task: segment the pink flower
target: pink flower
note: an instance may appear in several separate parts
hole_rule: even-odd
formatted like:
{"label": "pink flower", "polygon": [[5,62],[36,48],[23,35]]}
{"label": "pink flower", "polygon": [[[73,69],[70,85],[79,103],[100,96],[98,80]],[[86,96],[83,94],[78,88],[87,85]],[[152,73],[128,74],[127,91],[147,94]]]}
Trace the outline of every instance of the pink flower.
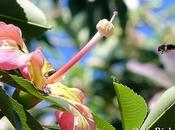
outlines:
{"label": "pink flower", "polygon": [[44,81],[46,81],[45,80],[42,73],[42,68],[44,65],[44,57],[40,49],[38,48],[33,52],[29,53],[25,44],[22,38],[20,29],[17,27],[11,24],[9,24],[9,25],[3,22],[0,22],[0,69],[2,70],[6,70],[19,69],[22,74],[24,77],[25,78],[31,80],[37,88],[41,89]]}
{"label": "pink flower", "polygon": [[61,130],[95,130],[96,126],[94,120],[93,122],[93,117],[89,108],[84,105],[85,97],[85,96],[80,89],[75,88],[71,88],[67,87],[59,82],[57,82],[53,84],[50,84],[46,87],[51,91],[50,96],[58,97],[64,101],[66,105],[66,109],[65,111],[59,110],[56,111],[55,114],[57,118],[59,124],[61,128]]}
{"label": "pink flower", "polygon": [[94,36],[87,44],[84,48],[81,49],[79,53],[78,53],[65,65],[53,74],[52,76],[46,77],[43,75],[53,69],[44,57],[40,49],[37,49],[33,52],[29,53],[25,45],[21,36],[21,32],[19,28],[15,26],[10,24],[8,25],[0,21],[0,69],[6,70],[15,69],[19,69],[20,71],[26,79],[31,80],[35,87],[47,93],[51,96],[58,97],[66,102],[66,110],[64,111],[56,110],[55,114],[58,120],[61,130],[95,130],[96,128],[95,122],[93,121],[93,117],[90,110],[84,105],[84,99],[85,97],[83,93],[78,89],[73,88],[69,88],[58,82],[61,76],[65,73],[76,63],[94,46],[95,46],[100,39],[104,36],[107,37],[113,33],[114,27],[112,22],[117,13],[115,11],[114,14],[110,21],[104,19],[99,22],[96,27],[98,31]]}
{"label": "pink flower", "polygon": [[62,130],[96,130],[96,126],[92,116],[91,113],[88,108],[83,105],[79,105],[81,104],[74,106],[70,107],[70,111],[63,111],[57,110],[55,113],[57,119],[60,127],[61,129]]}

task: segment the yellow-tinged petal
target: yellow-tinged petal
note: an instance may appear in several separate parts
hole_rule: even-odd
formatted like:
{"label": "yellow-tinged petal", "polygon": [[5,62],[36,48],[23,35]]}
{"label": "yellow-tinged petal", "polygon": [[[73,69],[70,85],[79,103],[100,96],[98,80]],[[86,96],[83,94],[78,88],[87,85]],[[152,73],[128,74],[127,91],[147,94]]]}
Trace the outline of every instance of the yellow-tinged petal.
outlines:
{"label": "yellow-tinged petal", "polygon": [[[66,108],[67,111],[59,111],[59,109],[56,113],[56,116],[58,120],[60,126],[62,130],[95,130],[96,128],[94,120],[93,122],[93,117],[90,110],[84,105],[83,105],[85,97],[81,90],[80,90],[76,88],[69,88],[59,82],[55,82],[57,83],[47,85],[46,87],[46,91],[48,91],[50,96],[58,97],[68,103],[68,105]],[[70,126],[65,122],[68,120],[71,122]]]}
{"label": "yellow-tinged petal", "polygon": [[[83,105],[78,103],[73,103],[69,101],[71,100],[67,100],[65,99],[69,104],[69,109],[68,107],[67,111],[63,111],[57,110],[55,114],[56,114],[57,119],[62,130],[96,130],[96,126],[92,116],[91,112],[87,107]],[[66,121],[69,120],[70,122],[70,124]]]}
{"label": "yellow-tinged petal", "polygon": [[83,103],[85,98],[84,94],[78,89],[76,88],[70,88],[66,86],[59,82],[55,82],[57,83],[49,84],[47,86],[47,91],[49,88],[50,93],[49,95],[57,97],[60,97],[71,100],[73,102]]}
{"label": "yellow-tinged petal", "polygon": [[33,53],[30,61],[29,68],[29,72],[31,80],[34,84],[36,87],[36,88],[41,90],[44,85],[45,79],[42,72],[42,68],[44,64],[44,57],[40,49],[38,47]]}
{"label": "yellow-tinged petal", "polygon": [[44,74],[49,72],[53,70],[54,70],[52,66],[50,65],[52,64],[48,64],[50,63],[46,60],[44,60],[44,64],[42,68],[42,73]]}

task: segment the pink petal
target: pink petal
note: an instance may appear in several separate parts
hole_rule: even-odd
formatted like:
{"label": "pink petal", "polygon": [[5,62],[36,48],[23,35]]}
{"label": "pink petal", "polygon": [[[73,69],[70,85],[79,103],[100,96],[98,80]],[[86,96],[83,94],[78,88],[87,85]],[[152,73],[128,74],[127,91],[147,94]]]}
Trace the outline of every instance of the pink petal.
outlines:
{"label": "pink petal", "polygon": [[[38,48],[33,52],[31,54],[30,61],[34,62],[35,65],[33,66],[35,67],[39,66],[37,67],[40,69],[40,72],[44,64],[44,57],[40,49]],[[25,79],[30,79],[29,68],[28,64],[24,64],[26,65],[21,66],[19,69]],[[38,71],[36,72],[39,72],[39,69]]]}
{"label": "pink petal", "polygon": [[5,70],[7,70],[16,69],[26,64],[27,64],[27,63],[30,59],[31,58],[31,54],[26,54],[19,50],[13,49],[0,49],[0,69]]}
{"label": "pink petal", "polygon": [[90,130],[96,130],[96,125],[91,114],[90,109],[85,106],[81,104],[74,104],[76,105],[71,104],[74,106],[71,106],[69,111],[64,111],[64,112],[57,110],[55,113],[56,116],[61,129],[62,130],[83,130],[81,129]]}
{"label": "pink petal", "polygon": [[85,106],[81,104],[77,103],[76,102],[75,106],[77,110],[79,110],[82,115],[87,118],[92,118],[91,112],[88,107]]}
{"label": "pink petal", "polygon": [[89,125],[89,130],[96,130],[96,125],[93,119],[93,117],[90,110],[89,109],[89,108],[81,104],[77,104],[75,105],[77,109],[86,119]]}
{"label": "pink petal", "polygon": [[60,127],[61,129],[62,130],[75,130],[74,127],[74,118],[73,114],[67,111],[64,112],[57,110],[55,113],[57,119]]}
{"label": "pink petal", "polygon": [[29,69],[27,64],[24,65],[19,68],[19,70],[25,79],[26,79],[30,80]]}
{"label": "pink petal", "polygon": [[3,22],[0,22],[0,40],[10,39],[16,41],[17,44],[22,48],[25,46],[21,35],[21,30],[17,27],[11,24],[7,24]]}
{"label": "pink petal", "polygon": [[[72,130],[96,130],[96,126],[92,116],[91,112],[87,106],[83,105],[85,97],[82,91],[76,88],[69,88],[65,86],[59,82],[55,82],[57,83],[47,85],[47,89],[48,87],[51,92],[50,96],[51,95],[53,96],[62,98],[67,104],[70,107],[67,107],[67,113],[72,116],[68,116],[71,117],[72,117],[72,121],[75,123],[71,122],[71,125],[75,125],[70,127],[75,129]],[[70,121],[69,122],[65,120],[64,121],[66,122],[62,123],[61,120],[60,116],[61,117],[62,116],[60,112],[59,112],[57,116],[58,121],[62,129],[63,127],[67,128],[68,125]]]}
{"label": "pink petal", "polygon": [[31,56],[32,63],[33,61],[36,65],[37,63],[37,67],[38,65],[41,69],[43,67],[44,63],[44,56],[40,49],[41,48],[37,48],[33,53],[32,51],[32,58]]}

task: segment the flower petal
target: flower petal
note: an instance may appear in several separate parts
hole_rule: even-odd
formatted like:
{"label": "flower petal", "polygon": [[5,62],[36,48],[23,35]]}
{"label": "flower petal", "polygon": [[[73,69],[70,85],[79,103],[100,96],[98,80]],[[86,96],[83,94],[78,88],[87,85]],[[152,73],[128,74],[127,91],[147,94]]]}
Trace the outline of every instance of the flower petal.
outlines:
{"label": "flower petal", "polygon": [[37,49],[33,52],[29,53],[25,53],[22,51],[18,49],[13,47],[7,46],[7,48],[1,47],[0,48],[0,69],[5,70],[19,69],[21,73],[24,77],[24,78],[32,80],[35,85],[40,88],[42,87],[41,84],[43,84],[43,80],[42,69],[44,62],[44,57],[40,49]]}
{"label": "flower petal", "polygon": [[57,110],[55,113],[57,119],[60,127],[61,129],[62,130],[75,130],[74,127],[74,118],[73,114],[67,111],[64,112]]}
{"label": "flower petal", "polygon": [[43,85],[44,85],[45,79],[42,72],[42,68],[44,64],[44,56],[41,51],[40,48],[37,48],[33,53],[32,51],[32,56],[30,62],[29,71],[31,79],[34,84],[38,89],[42,89]]}
{"label": "flower petal", "polygon": [[[84,105],[78,103],[74,105],[76,106],[75,107],[79,112],[84,119],[82,120],[82,118],[80,118],[79,122],[80,120],[79,124],[80,125],[80,124],[84,126],[81,126],[82,128],[86,128],[86,130],[96,130],[96,125],[93,119],[93,117],[90,110],[89,109],[89,108]],[[83,121],[84,120],[84,123],[80,123]],[[80,126],[76,126],[79,127],[80,127]]]}
{"label": "flower petal", "polygon": [[[68,130],[68,127],[71,130],[96,130],[96,126],[92,116],[89,109],[85,106],[83,105],[71,104],[70,102],[69,106],[70,105],[68,110],[63,112],[59,112],[61,111],[59,110],[56,111],[57,115],[56,116],[59,124],[61,128],[61,130]],[[66,128],[67,129],[62,129],[62,128]],[[64,116],[61,114],[65,114]],[[70,121],[67,121],[68,120]]]}
{"label": "flower petal", "polygon": [[44,64],[44,56],[40,49],[41,48],[37,48],[33,53],[32,51],[32,56],[31,60],[35,63],[38,65],[36,66],[39,66],[42,70],[42,68]]}
{"label": "flower petal", "polygon": [[57,82],[53,84],[49,84],[48,83],[47,88],[49,88],[51,92],[51,95],[56,97],[60,97],[73,101],[71,102],[84,103],[85,97],[82,91],[76,88],[70,88],[66,86],[59,82]]}
{"label": "flower petal", "polygon": [[24,78],[30,80],[30,77],[28,65],[27,64],[25,65],[20,67],[19,70],[20,71]]}
{"label": "flower petal", "polygon": [[22,51],[15,49],[0,49],[0,69],[7,70],[16,69],[26,64],[27,64],[27,63],[30,59],[32,55],[30,54],[23,53]]}
{"label": "flower petal", "polygon": [[0,40],[10,39],[16,41],[17,44],[23,49],[25,48],[26,50],[26,47],[23,41],[22,36],[21,30],[17,27],[11,24],[7,24],[3,22],[0,22]]}
{"label": "flower petal", "polygon": [[[74,127],[71,126],[71,128],[75,128],[70,130],[95,130],[96,128],[95,122],[93,121],[93,117],[89,108],[84,105],[83,105],[85,97],[81,90],[80,90],[76,88],[69,88],[65,86],[59,82],[52,84],[50,84],[45,88],[49,89],[50,93],[49,95],[60,98],[66,102],[67,102],[66,107],[66,112],[65,110],[67,116],[73,120],[70,120],[75,122],[70,124],[74,124]],[[67,127],[69,123],[65,118],[64,123],[61,122],[63,122],[61,118],[57,118],[59,123],[62,128],[67,128]],[[60,112],[59,115],[61,115]],[[63,111],[62,113],[64,113]]]}

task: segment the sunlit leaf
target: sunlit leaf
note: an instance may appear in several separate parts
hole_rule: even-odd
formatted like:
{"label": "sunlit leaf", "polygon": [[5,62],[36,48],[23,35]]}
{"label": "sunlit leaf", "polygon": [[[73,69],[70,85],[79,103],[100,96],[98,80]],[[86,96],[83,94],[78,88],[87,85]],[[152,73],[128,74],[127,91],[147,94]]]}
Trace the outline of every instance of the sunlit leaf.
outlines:
{"label": "sunlit leaf", "polygon": [[151,111],[145,121],[141,128],[145,128],[149,130],[153,130],[157,127],[163,128],[165,129],[172,128],[170,129],[175,129],[175,87],[172,87],[166,91],[160,98],[155,105],[155,106]]}
{"label": "sunlit leaf", "polygon": [[21,28],[22,32],[23,33],[25,37],[36,37],[37,35],[41,35],[44,31],[48,30],[50,27],[46,18],[46,17],[41,10],[28,0],[1,0],[0,3],[0,20],[5,22],[13,24]]}
{"label": "sunlit leaf", "polygon": [[115,130],[115,128],[106,121],[101,118],[98,116],[94,114],[93,113],[93,118],[96,124],[96,127],[100,130]]}
{"label": "sunlit leaf", "polygon": [[64,101],[58,98],[53,97],[49,96],[46,96],[38,91],[33,85],[30,81],[26,80],[21,77],[19,77],[15,75],[11,75],[3,71],[0,71],[0,81],[10,85],[17,88],[21,88],[25,91],[32,95],[33,95],[38,98],[44,100],[48,101],[48,102],[52,103],[56,106],[58,107],[65,108],[67,105]]}
{"label": "sunlit leaf", "polygon": [[128,87],[118,83],[114,83],[115,91],[116,89],[117,97],[121,113],[122,121],[122,125],[124,130],[131,130],[135,128],[140,128],[141,125],[143,121],[146,116],[147,112],[147,106],[143,98],[135,93],[129,88]]}

